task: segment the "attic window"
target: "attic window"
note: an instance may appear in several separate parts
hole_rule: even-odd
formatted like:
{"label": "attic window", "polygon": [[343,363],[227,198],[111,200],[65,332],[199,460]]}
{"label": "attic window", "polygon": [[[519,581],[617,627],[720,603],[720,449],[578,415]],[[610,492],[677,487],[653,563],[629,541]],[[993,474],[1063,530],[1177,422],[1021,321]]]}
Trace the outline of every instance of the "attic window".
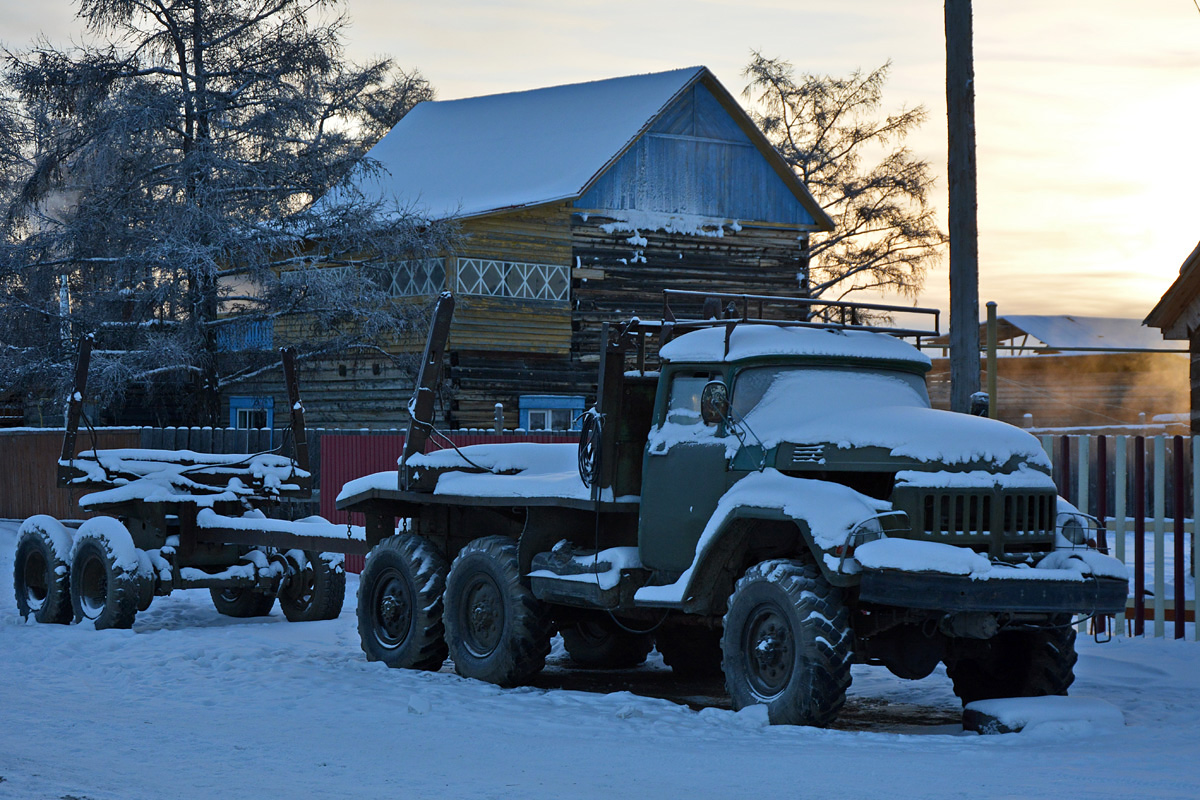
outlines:
{"label": "attic window", "polygon": [[465,294],[565,302],[569,301],[570,277],[570,267],[565,265],[553,265],[474,258],[458,258],[456,290]]}

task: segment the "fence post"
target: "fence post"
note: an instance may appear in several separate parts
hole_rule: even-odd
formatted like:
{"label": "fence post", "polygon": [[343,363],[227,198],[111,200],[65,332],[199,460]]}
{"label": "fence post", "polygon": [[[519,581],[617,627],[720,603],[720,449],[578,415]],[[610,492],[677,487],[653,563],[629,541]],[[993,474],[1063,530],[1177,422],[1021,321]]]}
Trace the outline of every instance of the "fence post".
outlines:
{"label": "fence post", "polygon": [[1174,513],[1173,543],[1174,565],[1174,639],[1185,639],[1185,593],[1184,568],[1185,564],[1184,531],[1185,495],[1183,476],[1184,470],[1184,445],[1182,436],[1174,436],[1174,482],[1173,491],[1175,508]]}
{"label": "fence post", "polygon": [[1097,511],[1098,529],[1096,533],[1098,550],[1103,553],[1108,553],[1107,531],[1106,527],[1108,507],[1107,502],[1108,483],[1107,454],[1107,439],[1106,435],[1100,435],[1097,440]]}
{"label": "fence post", "polygon": [[1154,637],[1165,637],[1165,572],[1164,567],[1165,545],[1166,445],[1166,435],[1154,436],[1154,610]]}
{"label": "fence post", "polygon": [[1069,501],[1071,500],[1070,486],[1071,466],[1070,439],[1067,435],[1060,436],[1060,494]]}
{"label": "fence post", "polygon": [[1145,467],[1145,441],[1143,436],[1137,436],[1134,441],[1134,507],[1133,511],[1134,521],[1134,608],[1135,612],[1134,629],[1134,636],[1144,636],[1145,586]]}
{"label": "fence post", "polygon": [[[1127,505],[1129,484],[1128,463],[1128,436],[1118,435],[1115,439],[1114,466],[1114,521],[1115,557],[1124,564],[1126,560]],[[1126,621],[1123,609],[1117,618],[1116,632],[1124,634]]]}

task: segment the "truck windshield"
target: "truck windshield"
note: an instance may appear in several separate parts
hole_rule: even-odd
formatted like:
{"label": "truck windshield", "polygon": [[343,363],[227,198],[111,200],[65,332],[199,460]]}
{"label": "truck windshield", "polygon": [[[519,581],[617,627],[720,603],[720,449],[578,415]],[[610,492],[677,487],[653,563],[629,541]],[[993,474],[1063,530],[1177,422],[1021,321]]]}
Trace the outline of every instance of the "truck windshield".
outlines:
{"label": "truck windshield", "polygon": [[890,406],[929,407],[930,403],[923,378],[915,374],[892,370],[858,367],[846,368],[789,366],[764,366],[745,369],[738,374],[734,385],[731,408],[735,418],[745,418],[749,424],[769,428],[777,417],[782,422],[816,417],[849,410]]}

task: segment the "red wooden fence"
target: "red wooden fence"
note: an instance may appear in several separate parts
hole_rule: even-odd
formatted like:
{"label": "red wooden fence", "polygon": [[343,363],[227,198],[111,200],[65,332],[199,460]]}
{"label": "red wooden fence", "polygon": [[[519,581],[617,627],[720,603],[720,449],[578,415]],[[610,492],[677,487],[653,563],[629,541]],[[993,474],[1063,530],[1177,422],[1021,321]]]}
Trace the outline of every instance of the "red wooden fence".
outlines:
{"label": "red wooden fence", "polygon": [[[324,434],[321,438],[320,465],[320,514],[334,523],[364,524],[361,514],[351,515],[336,509],[336,498],[343,485],[351,480],[378,472],[395,471],[405,440],[404,434],[364,432],[360,434]],[[480,444],[515,442],[571,443],[578,441],[578,434],[491,433],[484,431],[465,431],[448,434],[458,447]],[[364,562],[364,556],[347,555],[345,568],[352,572],[360,572]],[[440,448],[432,441],[426,448],[426,453]]]}

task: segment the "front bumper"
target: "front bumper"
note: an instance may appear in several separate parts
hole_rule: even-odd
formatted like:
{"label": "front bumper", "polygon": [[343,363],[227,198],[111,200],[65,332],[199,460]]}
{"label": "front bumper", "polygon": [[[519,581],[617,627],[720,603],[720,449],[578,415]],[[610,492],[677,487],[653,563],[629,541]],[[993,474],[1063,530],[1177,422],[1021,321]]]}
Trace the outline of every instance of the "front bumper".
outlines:
{"label": "front bumper", "polygon": [[1050,580],[1025,578],[979,579],[963,576],[884,569],[864,569],[861,575],[859,599],[863,602],[903,608],[946,611],[1017,612],[1088,614],[1116,614],[1124,611],[1128,592],[1127,581],[1122,579],[1089,577],[1083,580]]}

